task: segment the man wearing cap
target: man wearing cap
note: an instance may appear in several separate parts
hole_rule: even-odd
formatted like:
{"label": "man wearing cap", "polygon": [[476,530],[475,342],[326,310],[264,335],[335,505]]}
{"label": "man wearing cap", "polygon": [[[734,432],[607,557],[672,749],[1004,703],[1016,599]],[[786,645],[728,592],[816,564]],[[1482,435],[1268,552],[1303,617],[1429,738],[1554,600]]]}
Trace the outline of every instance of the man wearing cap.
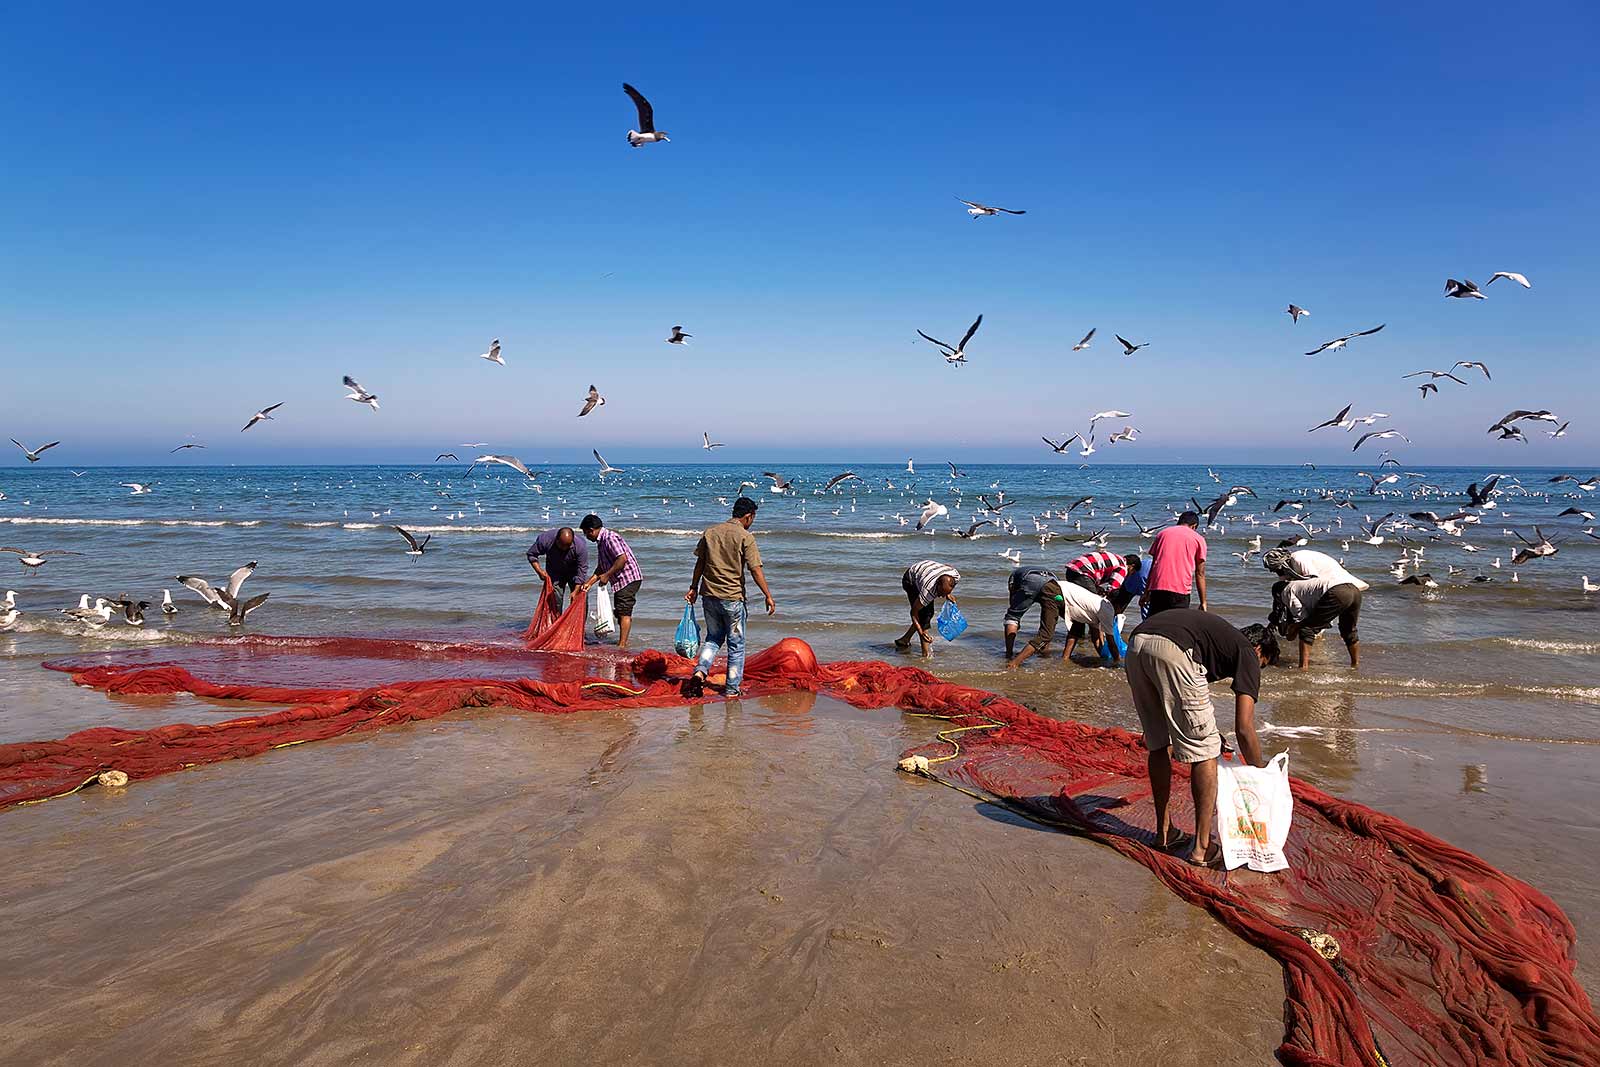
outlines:
{"label": "man wearing cap", "polygon": [[1299,670],[1309,668],[1311,650],[1318,635],[1336,620],[1353,669],[1359,669],[1360,662],[1358,625],[1363,594],[1371,586],[1349,572],[1333,557],[1315,550],[1276,548],[1267,551],[1263,557],[1264,567],[1279,577],[1272,590],[1273,604],[1268,622],[1290,639],[1299,639]]}
{"label": "man wearing cap", "polygon": [[759,550],[751,531],[758,505],[750,498],[740,497],[734,502],[731,520],[706,529],[696,548],[696,564],[685,600],[692,604],[701,595],[707,631],[693,673],[684,691],[692,699],[703,695],[704,685],[720,645],[727,644],[726,697],[739,696],[744,667],[747,614],[744,577],[747,570],[763,594],[768,615],[776,614],[776,605],[765,580]]}
{"label": "man wearing cap", "polygon": [[590,514],[580,522],[580,530],[588,540],[597,545],[596,571],[580,588],[585,593],[596,584],[608,584],[612,590],[613,606],[618,622],[618,649],[627,649],[637,595],[642,585],[642,571],[630,547],[617,532],[605,528],[599,515]]}
{"label": "man wearing cap", "polygon": [[1140,602],[1150,616],[1171,608],[1190,608],[1191,593],[1197,589],[1200,611],[1208,610],[1208,604],[1205,574],[1206,542],[1197,530],[1199,517],[1195,511],[1186,511],[1179,516],[1178,522],[1157,534],[1151,545],[1151,568]]}

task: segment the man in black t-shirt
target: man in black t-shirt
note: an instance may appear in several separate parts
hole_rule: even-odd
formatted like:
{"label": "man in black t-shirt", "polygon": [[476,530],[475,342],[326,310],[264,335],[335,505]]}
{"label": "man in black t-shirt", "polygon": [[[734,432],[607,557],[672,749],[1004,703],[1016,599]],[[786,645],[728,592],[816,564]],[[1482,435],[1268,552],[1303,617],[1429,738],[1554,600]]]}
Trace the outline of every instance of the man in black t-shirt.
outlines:
{"label": "man in black t-shirt", "polygon": [[[1156,815],[1158,847],[1183,855],[1198,867],[1210,864],[1211,827],[1217,796],[1217,759],[1223,744],[1212,704],[1209,683],[1231,678],[1235,699],[1235,726],[1242,757],[1251,766],[1264,766],[1254,724],[1254,707],[1259,695],[1262,666],[1276,663],[1280,652],[1275,636],[1260,624],[1238,630],[1217,614],[1186,608],[1174,608],[1152,615],[1129,635],[1126,672],[1143,732]],[[1172,760],[1189,765],[1195,816],[1195,834],[1173,833],[1169,810]]]}

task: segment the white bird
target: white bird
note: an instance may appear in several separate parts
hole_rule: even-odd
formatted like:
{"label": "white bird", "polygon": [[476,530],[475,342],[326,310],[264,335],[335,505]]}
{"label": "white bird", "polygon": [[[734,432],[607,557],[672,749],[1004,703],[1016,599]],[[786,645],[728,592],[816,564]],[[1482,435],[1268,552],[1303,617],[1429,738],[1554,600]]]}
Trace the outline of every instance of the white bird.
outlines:
{"label": "white bird", "polygon": [[113,613],[113,609],[103,597],[96,597],[92,608],[88,606],[89,599],[86,593],[81,597],[78,607],[69,609],[58,609],[59,612],[94,629],[98,629],[106,624]]}
{"label": "white bird", "polygon": [[1092,328],[1078,343],[1073,346],[1072,351],[1080,351],[1089,348],[1092,340],[1096,332],[1097,328]]}
{"label": "white bird", "polygon": [[1325,351],[1337,351],[1343,348],[1353,339],[1374,334],[1384,329],[1387,324],[1380,324],[1379,326],[1366,330],[1353,333],[1325,342],[1316,348],[1304,354],[1309,357]]}
{"label": "white bird", "polygon": [[1118,410],[1109,410],[1096,413],[1091,417],[1089,428],[1092,432],[1096,424],[1100,421],[1107,419],[1132,417],[1131,413]]}
{"label": "white bird", "polygon": [[1350,420],[1351,425],[1346,428],[1348,432],[1353,429],[1355,425],[1360,424],[1370,426],[1380,419],[1390,418],[1389,413],[1375,412],[1364,416],[1352,417]]}
{"label": "white bird", "polygon": [[779,494],[791,491],[794,487],[792,480],[786,478],[777,472],[763,471],[761,475],[768,478],[772,481],[771,491]]}
{"label": "white bird", "polygon": [[1353,405],[1347,404],[1341,411],[1331,418],[1311,428],[1307,432],[1314,432],[1320,429],[1329,427],[1350,430],[1355,424],[1354,420],[1347,419],[1347,417]]}
{"label": "white bird", "polygon": [[1524,288],[1531,288],[1531,284],[1524,274],[1514,272],[1497,271],[1492,275],[1486,285],[1492,285],[1494,281],[1500,278],[1504,278],[1516,282]]}
{"label": "white bird", "polygon": [[8,552],[17,554],[22,565],[32,571],[46,563],[51,556],[73,554],[63,551],[40,552],[36,553],[14,547],[0,547],[0,552]]}
{"label": "white bird", "polygon": [[1446,298],[1466,298],[1487,299],[1478,286],[1469,279],[1459,280],[1453,279],[1447,279],[1444,294]]}
{"label": "white bird", "polygon": [[481,464],[498,464],[507,466],[521,473],[531,480],[536,477],[535,473],[530,471],[517,457],[494,454],[485,454],[477,456],[466,472],[469,476],[474,468]]}
{"label": "white bird", "polygon": [[1560,424],[1555,430],[1543,431],[1554,439],[1566,436],[1567,429],[1570,424],[1570,420]]}
{"label": "white bird", "polygon": [[16,594],[14,590],[7,590],[4,600],[0,602],[0,628],[9,628],[14,624],[21,613],[16,607]]}
{"label": "white bird", "polygon": [[136,496],[149,494],[152,490],[153,486],[158,483],[153,482],[151,483],[119,483],[120,487],[130,488],[130,495]]}
{"label": "white bird", "polygon": [[1600,591],[1600,585],[1593,584],[1586,574],[1582,578],[1582,591],[1586,594],[1592,594]]}
{"label": "white bird", "polygon": [[242,427],[240,432],[247,431],[260,421],[273,419],[271,412],[284,405],[280,402],[262,409],[250,417],[249,421]]}
{"label": "white bird", "polygon": [[914,474],[914,460],[908,459],[905,472],[909,474]]}
{"label": "white bird", "polygon": [[615,468],[608,464],[596,449],[591,451],[601,468],[599,474],[602,480],[608,474],[623,473],[625,469]]}
{"label": "white bird", "polygon": [[948,515],[948,509],[945,505],[934,502],[931,498],[923,505],[916,528],[919,532],[935,520]]}
{"label": "white bird", "polygon": [[995,216],[1001,213],[1016,215],[1026,214],[1026,210],[1016,210],[986,205],[957,197],[960,202],[967,205],[967,214],[974,220],[986,216]]}
{"label": "white bird", "polygon": [[600,394],[592,383],[587,394],[583,408],[578,412],[578,417],[586,416],[598,406],[604,406],[607,399]]}
{"label": "white bird", "polygon": [[1149,342],[1138,344],[1131,343],[1120,335],[1114,335],[1124,348],[1124,356],[1132,356],[1136,351],[1149,346]]}
{"label": "white bird", "polygon": [[347,374],[343,378],[343,385],[351,391],[344,398],[354,402],[367,405],[374,411],[379,410],[378,395],[365,390],[356,379]]}
{"label": "white bird", "polygon": [[1137,435],[1140,431],[1130,425],[1125,425],[1122,430],[1111,434],[1108,441],[1109,444],[1113,444],[1123,441],[1133,442],[1137,440]]}
{"label": "white bird", "polygon": [[163,598],[161,609],[165,616],[170,617],[175,615],[180,611],[173,601],[169,589],[163,589]]}
{"label": "white bird", "polygon": [[55,442],[51,442],[34,449],[30,449],[15,439],[10,439],[12,443],[22,450],[29,464],[39,462],[40,458],[40,453],[59,445],[59,441]]}
{"label": "white bird", "polygon": [[709,433],[707,432],[703,433],[704,442],[702,447],[707,451],[711,451],[718,448],[724,447],[724,443],[718,442],[712,442],[709,437]]}
{"label": "white bird", "polygon": [[953,479],[968,477],[967,473],[962,471],[952,462],[946,461],[947,465],[950,469],[950,477]]}
{"label": "white bird", "polygon": [[1409,444],[1411,440],[1400,431],[1393,429],[1385,429],[1387,430],[1370,432],[1362,435],[1351,450],[1356,451],[1369,439],[1380,439],[1399,438]]}
{"label": "white bird", "polygon": [[1007,550],[1003,550],[997,554],[1015,565],[1020,565],[1021,561],[1021,554],[1020,549],[1011,549]]}
{"label": "white bird", "polygon": [[1087,457],[1095,453],[1097,450],[1095,446],[1095,438],[1092,433],[1087,439],[1083,441],[1083,447],[1078,453],[1080,457]]}
{"label": "white bird", "polygon": [[645,97],[629,84],[623,82],[623,90],[634,101],[637,111],[639,130],[628,130],[627,139],[631,147],[637,148],[650,143],[671,141],[667,134],[655,130],[652,106]]}
{"label": "white bird", "polygon": [[971,339],[983,321],[983,317],[981,313],[965,333],[959,345],[953,346],[930,336],[919,329],[915,331],[926,340],[943,349],[947,363],[954,365],[959,365],[966,362],[965,346]]}
{"label": "white bird", "polygon": [[1309,311],[1290,302],[1285,312],[1290,315],[1292,320],[1296,323],[1300,317],[1310,315]]}
{"label": "white bird", "polygon": [[1084,440],[1081,434],[1076,432],[1071,435],[1060,442],[1053,441],[1047,437],[1042,437],[1041,440],[1048,445],[1055,454],[1066,454],[1069,450],[1074,441],[1082,441]]}
{"label": "white bird", "polygon": [[1493,380],[1486,363],[1479,361],[1457,361],[1452,365],[1452,370],[1456,368],[1479,369],[1484,375],[1487,380]]}
{"label": "white bird", "polygon": [[497,338],[492,340],[488,351],[484,353],[480,354],[480,358],[487,360],[498,365],[504,366],[505,362],[501,354],[501,341]]}

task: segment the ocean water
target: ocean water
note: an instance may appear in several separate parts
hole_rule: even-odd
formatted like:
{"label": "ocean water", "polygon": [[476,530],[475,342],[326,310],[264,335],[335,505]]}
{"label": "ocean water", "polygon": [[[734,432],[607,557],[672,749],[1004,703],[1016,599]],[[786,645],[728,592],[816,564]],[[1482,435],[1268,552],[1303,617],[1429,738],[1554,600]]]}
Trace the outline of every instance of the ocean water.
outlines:
{"label": "ocean water", "polygon": [[[1135,722],[1121,672],[1039,657],[1011,675],[1003,671],[1000,621],[1011,560],[1060,567],[1102,530],[1114,551],[1147,547],[1141,531],[1233,484],[1253,487],[1208,531],[1211,607],[1241,624],[1265,618],[1272,579],[1256,557],[1236,558],[1256,536],[1266,548],[1301,530],[1286,520],[1302,517],[1314,543],[1371,583],[1362,614],[1363,671],[1350,673],[1335,633],[1324,638],[1310,672],[1268,671],[1261,710],[1268,752],[1288,748],[1295,774],[1424,826],[1539,884],[1584,921],[1600,918],[1600,891],[1591,886],[1600,827],[1578,798],[1600,784],[1600,596],[1581,592],[1583,575],[1600,582],[1600,545],[1565,507],[1594,510],[1595,494],[1549,481],[1559,470],[1506,469],[1496,507],[1459,539],[1436,534],[1428,523],[1386,532],[1383,545],[1362,544],[1358,524],[1391,512],[1454,510],[1486,470],[1391,468],[1401,479],[1374,492],[1354,468],[1060,465],[971,466],[955,479],[944,464],[854,467],[859,479],[819,492],[840,466],[781,465],[795,490],[778,495],[755,466],[640,466],[600,481],[593,466],[551,468],[534,483],[503,467],[252,467],[0,468],[0,545],[61,553],[30,574],[10,554],[0,555],[0,590],[15,589],[23,617],[0,637],[0,742],[53,737],[86,726],[96,704],[60,700],[66,680],[37,666],[60,655],[226,637],[227,622],[174,580],[180,572],[218,580],[249,559],[260,563],[245,592],[272,596],[247,622],[250,634],[384,635],[514,643],[528,620],[537,582],[523,555],[536,532],[596,513],[631,542],[646,575],[635,624],[635,648],[670,646],[700,529],[723,519],[741,491],[762,502],[755,528],[780,614],[752,621],[753,648],[792,634],[813,643],[822,658],[898,658],[890,643],[908,623],[899,575],[908,563],[933,556],[961,569],[960,601],[972,627],[957,643],[939,643],[930,667],[950,679],[1002,691],[1045,713],[1131,727]],[[56,612],[89,595],[130,595],[158,604],[167,588],[183,610],[169,622],[153,607],[143,629],[115,622],[94,633]],[[1438,590],[1400,586],[1389,573],[1402,536],[1419,543]],[[1536,523],[1561,544],[1556,556],[1513,567],[1510,556]],[[1010,530],[986,525],[969,541],[953,533],[1003,492]],[[921,503],[932,497],[951,512],[923,534],[914,529]],[[433,537],[425,556],[413,559],[391,524]],[[119,483],[155,481],[153,492],[135,496]],[[1279,499],[1306,500],[1304,509],[1270,510]],[[140,721],[167,721],[160,709],[139,709]],[[1355,505],[1336,509],[1325,490]],[[130,714],[107,706],[104,721]],[[1067,520],[1059,512],[1088,495]]]}

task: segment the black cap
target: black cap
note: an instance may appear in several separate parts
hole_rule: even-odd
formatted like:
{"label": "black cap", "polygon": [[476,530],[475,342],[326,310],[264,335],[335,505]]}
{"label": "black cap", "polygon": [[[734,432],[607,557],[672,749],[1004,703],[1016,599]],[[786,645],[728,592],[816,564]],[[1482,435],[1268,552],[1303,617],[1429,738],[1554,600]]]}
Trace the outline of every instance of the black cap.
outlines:
{"label": "black cap", "polygon": [[747,497],[741,496],[734,502],[732,510],[732,517],[736,519],[749,515],[754,515],[758,509],[757,502]]}
{"label": "black cap", "polygon": [[603,528],[603,522],[599,516],[594,514],[589,514],[580,522],[580,530],[587,531]]}

